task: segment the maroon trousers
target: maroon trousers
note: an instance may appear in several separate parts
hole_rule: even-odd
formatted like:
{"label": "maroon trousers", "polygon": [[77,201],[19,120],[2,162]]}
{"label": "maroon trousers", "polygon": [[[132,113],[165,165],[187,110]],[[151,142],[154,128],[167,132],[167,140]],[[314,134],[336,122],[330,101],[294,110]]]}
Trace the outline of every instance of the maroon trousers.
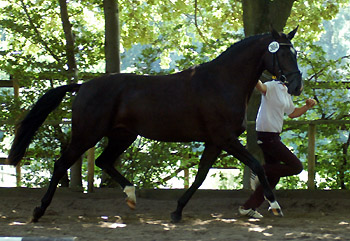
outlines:
{"label": "maroon trousers", "polygon": [[[298,174],[304,169],[301,162],[281,141],[279,133],[263,132],[257,132],[258,143],[264,154],[265,163],[263,166],[268,181],[272,189],[274,189],[281,177],[290,176]],[[264,201],[263,189],[261,185],[259,185],[254,192],[246,202],[243,206],[246,210],[250,208],[255,209],[259,207]]]}

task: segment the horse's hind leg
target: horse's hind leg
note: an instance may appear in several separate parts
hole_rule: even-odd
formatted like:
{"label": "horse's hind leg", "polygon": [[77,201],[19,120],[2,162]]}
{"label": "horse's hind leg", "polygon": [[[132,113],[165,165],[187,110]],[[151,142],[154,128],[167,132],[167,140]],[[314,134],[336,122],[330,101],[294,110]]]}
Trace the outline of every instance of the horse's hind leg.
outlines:
{"label": "horse's hind leg", "polygon": [[81,147],[76,147],[79,145],[74,145],[70,144],[59,159],[55,162],[54,167],[54,171],[47,191],[41,201],[41,206],[35,208],[33,213],[32,222],[38,222],[39,218],[43,216],[48,206],[50,205],[60,179],[63,177],[66,172],[78,159],[88,148],[85,149]]}
{"label": "horse's hind leg", "polygon": [[116,181],[120,184],[127,196],[126,202],[131,209],[134,209],[136,205],[135,189],[132,183],[129,181],[115,169],[114,164],[115,160],[134,142],[137,136],[136,135],[124,130],[115,131],[116,134],[108,136],[108,145],[102,153],[96,160],[96,165],[102,169],[108,174]]}
{"label": "horse's hind leg", "polygon": [[177,222],[181,221],[182,215],[182,211],[185,206],[195,192],[201,185],[205,179],[209,170],[212,166],[213,164],[216,160],[221,151],[222,150],[217,147],[206,143],[206,145],[200,161],[198,171],[194,181],[190,188],[182,195],[178,201],[177,209],[172,213],[171,212],[171,217],[173,222]]}

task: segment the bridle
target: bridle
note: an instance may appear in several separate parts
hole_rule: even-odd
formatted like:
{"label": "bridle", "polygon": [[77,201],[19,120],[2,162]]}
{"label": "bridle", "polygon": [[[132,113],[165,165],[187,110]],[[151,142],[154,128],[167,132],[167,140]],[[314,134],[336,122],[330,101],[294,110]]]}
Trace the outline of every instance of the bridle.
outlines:
{"label": "bridle", "polygon": [[294,71],[285,73],[284,72],[279,63],[279,61],[277,53],[279,49],[280,46],[288,46],[293,48],[293,45],[288,43],[281,43],[275,41],[271,42],[268,48],[269,52],[273,54],[273,69],[274,71],[277,63],[278,71],[278,73],[279,77],[275,76],[272,77],[272,78],[280,81],[286,85],[288,86],[289,83],[288,80],[287,76],[297,73],[302,73],[298,70]]}

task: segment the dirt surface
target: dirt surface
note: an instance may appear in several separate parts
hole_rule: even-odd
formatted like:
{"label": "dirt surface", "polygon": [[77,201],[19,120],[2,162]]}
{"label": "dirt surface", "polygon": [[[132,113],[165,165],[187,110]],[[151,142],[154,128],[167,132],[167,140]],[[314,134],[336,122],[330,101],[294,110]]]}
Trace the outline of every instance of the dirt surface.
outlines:
{"label": "dirt surface", "polygon": [[267,202],[259,210],[264,216],[262,220],[244,218],[238,215],[237,208],[249,195],[251,191],[217,191],[199,190],[184,209],[182,222],[175,224],[170,222],[170,213],[175,210],[178,198],[185,191],[181,190],[142,190],[137,192],[137,207],[135,211],[130,210],[125,203],[123,194],[120,190],[104,189],[97,189],[94,193],[86,194],[62,188],[58,189],[51,205],[38,223],[29,223],[33,208],[39,204],[46,189],[7,188],[0,188],[0,237],[14,236],[29,237],[77,237],[77,240],[172,240],[350,240],[350,191],[309,191],[305,190],[285,191],[277,191],[276,195],[285,215],[283,218],[273,216],[267,210]]}

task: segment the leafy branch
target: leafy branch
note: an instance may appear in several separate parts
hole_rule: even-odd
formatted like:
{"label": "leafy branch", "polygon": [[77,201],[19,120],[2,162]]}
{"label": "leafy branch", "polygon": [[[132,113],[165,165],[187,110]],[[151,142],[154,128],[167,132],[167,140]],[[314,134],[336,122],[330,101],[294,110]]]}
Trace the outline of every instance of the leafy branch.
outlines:
{"label": "leafy branch", "polygon": [[199,27],[197,19],[198,5],[197,0],[195,0],[195,5],[194,3],[195,11],[195,26],[197,30],[198,33],[204,42],[208,45],[210,45],[207,39],[202,32]]}
{"label": "leafy branch", "polygon": [[[317,71],[315,71],[313,71],[317,73],[315,73],[308,78],[308,81],[312,81],[310,80],[315,79],[317,83],[318,76],[319,76],[330,67],[330,66],[340,62],[345,59],[350,59],[350,55],[347,55],[342,57],[335,60],[331,60],[322,68]],[[315,70],[315,69],[311,60],[307,59],[306,59],[313,70]]]}
{"label": "leafy branch", "polygon": [[198,161],[194,161],[196,162],[191,162],[186,165],[187,166],[182,166],[177,169],[172,173],[166,177],[164,178],[160,181],[156,182],[156,185],[160,185],[168,181],[174,177],[175,177],[182,171],[186,169],[192,168],[193,167],[198,164]]}
{"label": "leafy branch", "polygon": [[39,30],[34,23],[33,19],[32,18],[29,13],[28,9],[23,0],[20,0],[21,5],[27,17],[30,24],[30,25],[36,34],[39,41],[50,54],[58,63],[60,62],[60,58],[52,51],[48,45],[43,39]]}

